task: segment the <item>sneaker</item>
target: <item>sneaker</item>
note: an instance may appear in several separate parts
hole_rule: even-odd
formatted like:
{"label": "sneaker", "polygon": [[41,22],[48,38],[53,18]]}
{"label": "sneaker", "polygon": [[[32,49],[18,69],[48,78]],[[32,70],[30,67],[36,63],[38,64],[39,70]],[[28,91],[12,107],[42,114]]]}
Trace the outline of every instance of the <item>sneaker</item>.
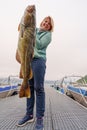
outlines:
{"label": "sneaker", "polygon": [[37,117],[35,128],[35,130],[44,130],[43,121],[42,117],[41,119],[38,119]]}
{"label": "sneaker", "polygon": [[26,115],[18,122],[17,126],[23,126],[27,124],[28,123],[30,123],[34,121],[34,120],[33,116]]}

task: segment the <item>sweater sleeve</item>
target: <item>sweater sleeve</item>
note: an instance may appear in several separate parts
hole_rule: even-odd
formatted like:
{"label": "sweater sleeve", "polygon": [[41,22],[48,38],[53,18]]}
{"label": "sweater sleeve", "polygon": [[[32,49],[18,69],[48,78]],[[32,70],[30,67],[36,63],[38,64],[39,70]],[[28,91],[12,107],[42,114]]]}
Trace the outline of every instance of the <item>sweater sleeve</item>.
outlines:
{"label": "sweater sleeve", "polygon": [[41,50],[39,49],[43,49],[47,47],[51,41],[51,32],[48,32],[45,34],[40,38],[37,36],[36,35],[36,39],[37,49]]}

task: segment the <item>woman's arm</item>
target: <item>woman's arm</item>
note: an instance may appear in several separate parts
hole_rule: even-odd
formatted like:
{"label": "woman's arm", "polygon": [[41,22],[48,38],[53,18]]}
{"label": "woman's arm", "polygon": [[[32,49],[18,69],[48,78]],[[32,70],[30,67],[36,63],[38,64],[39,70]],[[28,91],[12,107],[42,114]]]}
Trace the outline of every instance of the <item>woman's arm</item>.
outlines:
{"label": "woman's arm", "polygon": [[48,46],[51,41],[51,32],[48,32],[45,34],[40,38],[36,35],[36,41],[37,47],[38,49],[42,49]]}

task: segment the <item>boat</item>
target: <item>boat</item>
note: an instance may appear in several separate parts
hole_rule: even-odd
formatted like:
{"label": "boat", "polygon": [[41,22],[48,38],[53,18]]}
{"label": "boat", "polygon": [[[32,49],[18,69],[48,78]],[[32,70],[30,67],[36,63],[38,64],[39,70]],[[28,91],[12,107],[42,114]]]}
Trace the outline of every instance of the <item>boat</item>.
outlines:
{"label": "boat", "polygon": [[[3,98],[4,98],[15,95],[19,93],[20,85],[21,83],[17,77],[15,76],[9,76],[6,78],[1,78],[0,81],[0,99]],[[16,78],[11,79],[13,78],[11,77],[16,77]]]}
{"label": "boat", "polygon": [[18,93],[18,85],[11,85],[13,86],[9,85],[4,85],[0,86],[0,98],[3,98],[14,95]]}
{"label": "boat", "polygon": [[79,78],[80,80],[82,76],[70,75],[66,76],[65,76],[59,80],[56,80],[54,83],[54,85],[51,85],[57,90],[62,90],[64,94],[69,95],[70,95],[72,94],[68,91],[67,86],[72,84],[76,85],[74,84],[78,84],[75,82],[79,81]]}
{"label": "boat", "polygon": [[79,79],[79,76],[76,76],[72,75],[70,76],[65,76],[59,80],[56,80],[53,86],[54,86],[54,88],[64,94],[73,98],[70,92],[68,91],[67,86],[71,84],[71,83],[75,83],[76,80]]}
{"label": "boat", "polygon": [[58,80],[56,80],[53,86],[54,88],[63,94],[64,94],[70,97],[86,107],[87,107],[87,84],[83,76],[73,75],[67,75],[69,76],[64,76],[62,79]]}
{"label": "boat", "polygon": [[68,85],[67,88],[69,92],[76,101],[86,107],[87,107],[87,84],[83,85],[84,84],[76,84],[72,85]]}

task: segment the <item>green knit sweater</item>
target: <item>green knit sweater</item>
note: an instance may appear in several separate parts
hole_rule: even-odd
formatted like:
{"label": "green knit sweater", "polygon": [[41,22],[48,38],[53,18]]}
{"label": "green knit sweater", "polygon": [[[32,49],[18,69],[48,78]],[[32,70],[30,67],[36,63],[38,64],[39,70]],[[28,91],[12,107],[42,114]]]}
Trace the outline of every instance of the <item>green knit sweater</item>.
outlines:
{"label": "green knit sweater", "polygon": [[46,60],[46,51],[47,47],[51,41],[51,35],[52,35],[50,31],[39,31],[38,27],[36,30],[36,42],[34,50],[34,57],[36,58],[40,58],[41,57]]}

